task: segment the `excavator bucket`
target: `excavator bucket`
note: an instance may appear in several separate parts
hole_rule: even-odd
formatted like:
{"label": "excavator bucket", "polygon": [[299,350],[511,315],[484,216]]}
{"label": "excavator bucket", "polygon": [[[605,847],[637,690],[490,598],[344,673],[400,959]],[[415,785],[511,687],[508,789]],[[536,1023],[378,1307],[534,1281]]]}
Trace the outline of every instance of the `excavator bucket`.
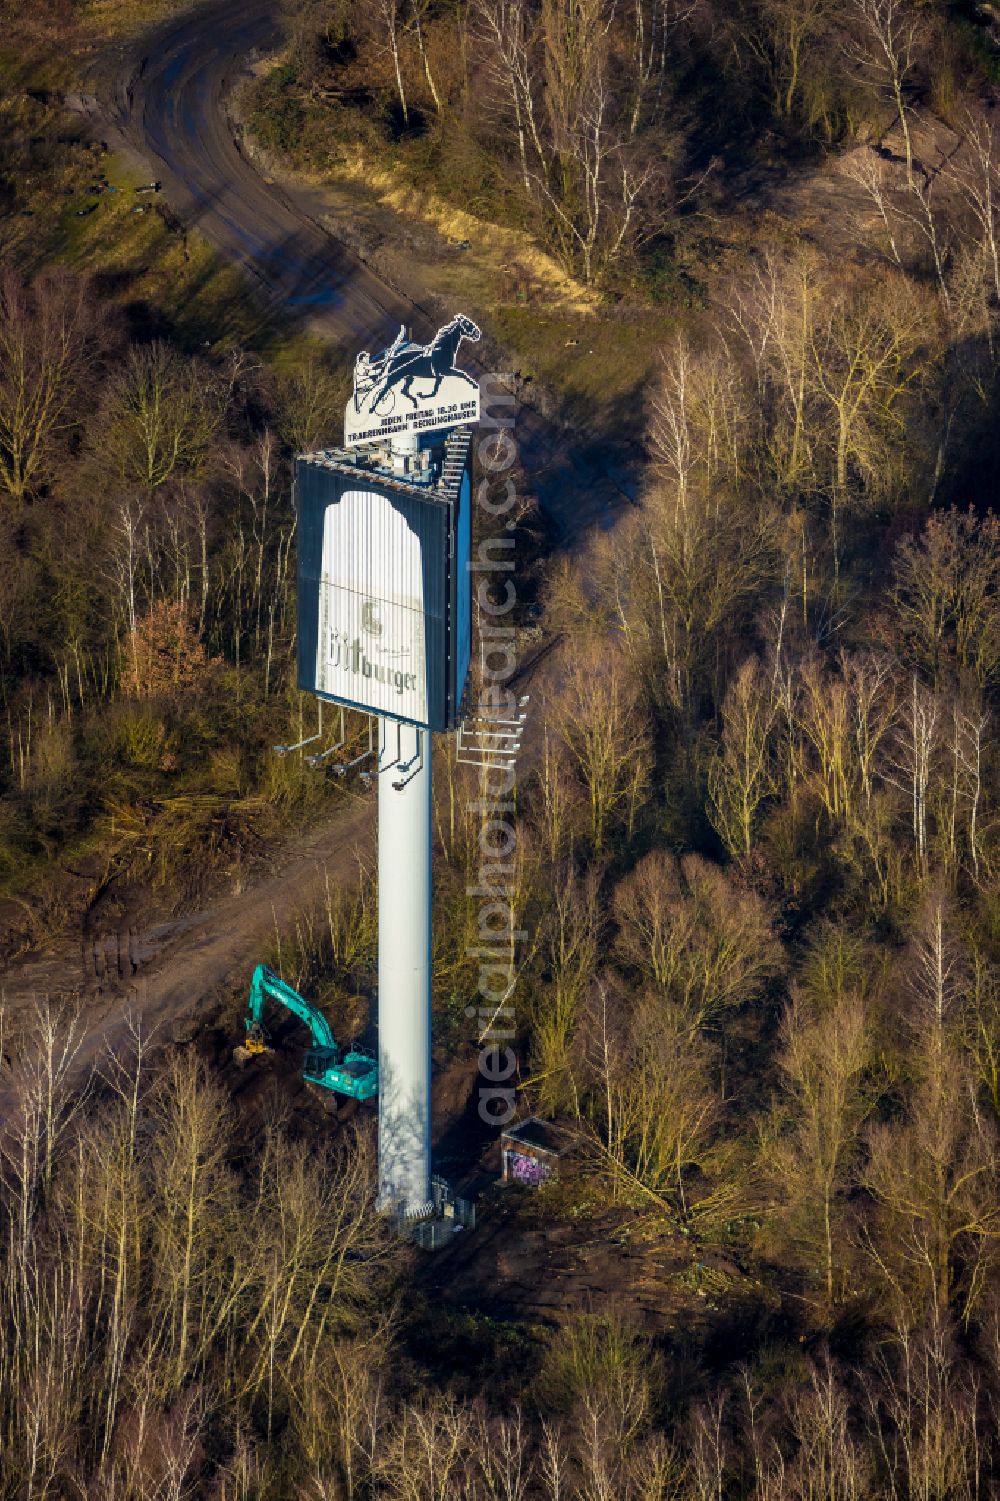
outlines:
{"label": "excavator bucket", "polygon": [[248,1025],[244,1046],[247,1053],[258,1055],[270,1051],[270,1044],[264,1028],[256,1021]]}

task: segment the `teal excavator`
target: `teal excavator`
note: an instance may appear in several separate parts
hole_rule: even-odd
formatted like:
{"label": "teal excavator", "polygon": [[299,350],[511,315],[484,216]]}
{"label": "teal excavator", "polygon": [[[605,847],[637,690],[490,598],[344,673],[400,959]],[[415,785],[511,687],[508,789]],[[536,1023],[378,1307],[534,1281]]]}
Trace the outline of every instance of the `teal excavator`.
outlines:
{"label": "teal excavator", "polygon": [[253,972],[246,1021],[245,1051],[253,1056],[270,1050],[270,1042],[263,1024],[264,1007],[269,1000],[283,1006],[303,1021],[310,1031],[312,1044],[305,1056],[303,1078],[363,1103],[378,1094],[378,1062],[365,1053],[350,1051],[344,1055],[336,1043],[331,1027],[323,1014],[264,964],[259,964]]}

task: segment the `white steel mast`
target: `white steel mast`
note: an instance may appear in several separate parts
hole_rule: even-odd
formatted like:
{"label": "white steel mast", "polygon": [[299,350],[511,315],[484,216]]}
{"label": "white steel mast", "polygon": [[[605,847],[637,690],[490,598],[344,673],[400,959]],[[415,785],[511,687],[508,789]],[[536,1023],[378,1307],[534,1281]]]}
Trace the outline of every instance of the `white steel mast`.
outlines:
{"label": "white steel mast", "polygon": [[428,1210],[431,1198],[431,815],[432,775],[430,731],[382,717],[379,722],[378,804],[378,1013],[380,1100],[379,1119],[379,1194],[381,1207],[409,1219]]}

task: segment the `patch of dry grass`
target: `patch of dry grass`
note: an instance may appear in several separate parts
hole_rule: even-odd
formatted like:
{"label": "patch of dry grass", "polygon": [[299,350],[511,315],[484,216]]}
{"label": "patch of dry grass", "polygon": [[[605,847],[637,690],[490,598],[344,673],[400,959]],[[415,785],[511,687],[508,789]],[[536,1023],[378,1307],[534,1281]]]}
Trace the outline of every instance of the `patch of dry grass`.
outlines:
{"label": "patch of dry grass", "polygon": [[[364,188],[395,214],[424,223],[452,244],[469,241],[471,254],[462,262],[496,285],[514,278],[532,286],[547,305],[578,314],[595,312],[600,299],[572,277],[524,231],[488,223],[453,206],[437,195],[404,183],[395,174],[377,165],[358,148],[331,166],[332,175]],[[455,276],[450,267],[447,275],[451,281]]]}
{"label": "patch of dry grass", "polygon": [[81,17],[87,28],[107,38],[117,38],[134,35],[176,12],[190,8],[190,0],[88,0],[82,9]]}
{"label": "patch of dry grass", "polygon": [[261,308],[241,270],[224,259],[197,233],[186,231],[162,199],[136,195],[135,190],[147,177],[123,155],[106,154],[84,140],[63,149],[61,159],[47,170],[24,200],[27,211],[9,217],[0,231],[0,254],[28,275],[55,261],[114,281],[131,302],[148,302],[168,313],[182,340],[193,345],[250,346],[267,353],[293,340]]}
{"label": "patch of dry grass", "polygon": [[15,0],[0,28],[0,88],[5,82],[21,87],[69,89],[79,86],[80,74],[102,44],[134,36],[174,13],[189,8],[191,0],[87,0],[76,10],[43,0],[28,4]]}
{"label": "patch of dry grass", "polygon": [[658,362],[661,350],[677,325],[677,315],[658,310],[605,307],[583,317],[555,309],[506,304],[493,308],[491,330],[497,341],[517,355],[521,371],[561,395],[571,417],[575,413],[589,419],[594,412],[621,422],[639,398],[637,394]]}

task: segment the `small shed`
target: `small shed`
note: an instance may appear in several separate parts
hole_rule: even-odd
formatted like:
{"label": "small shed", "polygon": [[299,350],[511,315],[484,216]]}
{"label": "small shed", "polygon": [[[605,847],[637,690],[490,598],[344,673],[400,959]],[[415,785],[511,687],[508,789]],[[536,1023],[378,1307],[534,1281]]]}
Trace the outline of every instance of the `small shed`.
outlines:
{"label": "small shed", "polygon": [[557,1175],[559,1162],[567,1153],[571,1144],[568,1133],[558,1126],[534,1117],[530,1117],[502,1131],[501,1135],[502,1173],[503,1181],[538,1186]]}

